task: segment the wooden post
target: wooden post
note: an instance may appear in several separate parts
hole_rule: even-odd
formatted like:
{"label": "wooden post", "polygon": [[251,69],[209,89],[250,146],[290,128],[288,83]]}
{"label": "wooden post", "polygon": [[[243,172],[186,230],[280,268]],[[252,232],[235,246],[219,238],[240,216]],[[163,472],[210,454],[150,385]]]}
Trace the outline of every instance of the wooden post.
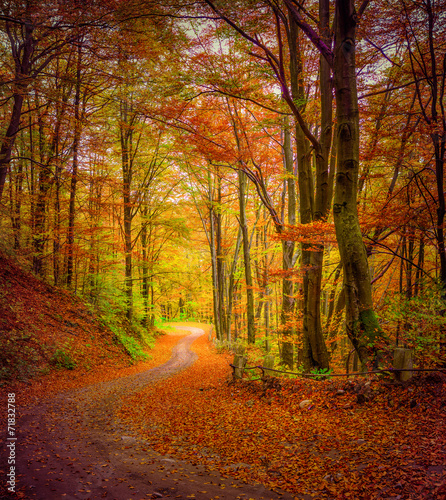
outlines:
{"label": "wooden post", "polygon": [[246,349],[244,345],[240,343],[235,343],[233,346],[233,350],[235,354],[244,355],[245,355]]}
{"label": "wooden post", "polygon": [[266,369],[269,368],[273,368],[274,366],[275,356],[270,354],[266,356],[265,357],[263,363],[265,370],[263,370],[264,374],[267,375],[271,375],[272,377],[272,372]]}
{"label": "wooden post", "polygon": [[[413,367],[413,355],[412,350],[408,349],[400,348],[396,348],[394,351],[393,368],[398,369],[411,370]],[[413,377],[413,371],[404,371],[400,372],[395,372],[395,379],[403,383]]]}
{"label": "wooden post", "polygon": [[247,363],[247,358],[241,354],[235,354],[233,364],[235,366],[234,373],[234,378],[237,379],[242,379],[243,375],[244,369]]}

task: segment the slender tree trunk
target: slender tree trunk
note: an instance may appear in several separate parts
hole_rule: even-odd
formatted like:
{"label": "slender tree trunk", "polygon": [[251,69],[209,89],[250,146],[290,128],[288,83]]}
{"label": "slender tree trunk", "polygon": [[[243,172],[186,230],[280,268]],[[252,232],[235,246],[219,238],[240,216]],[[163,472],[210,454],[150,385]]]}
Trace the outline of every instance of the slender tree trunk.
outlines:
{"label": "slender tree trunk", "polygon": [[126,304],[126,317],[130,322],[133,318],[133,290],[132,267],[132,223],[133,213],[131,192],[132,188],[133,170],[133,124],[135,117],[129,104],[125,101],[121,101],[120,108],[120,116],[121,120],[120,131],[122,173],[123,215],[123,231],[125,262],[125,282]]}
{"label": "slender tree trunk", "polygon": [[58,286],[60,279],[60,266],[61,232],[61,203],[60,199],[61,189],[61,183],[62,165],[58,158],[59,152],[57,143],[56,150],[56,161],[57,161],[55,169],[55,191],[54,214],[54,228],[53,251],[53,275],[54,285]]}
{"label": "slender tree trunk", "polygon": [[214,212],[215,220],[215,240],[217,281],[217,293],[220,327],[221,340],[223,340],[223,336],[227,334],[225,304],[225,264],[222,245],[222,220],[221,205],[222,201],[221,180],[220,176],[217,174],[217,198],[218,210]]}
{"label": "slender tree trunk", "polygon": [[217,267],[217,253],[216,244],[215,221],[214,209],[213,190],[211,184],[211,175],[209,171],[208,178],[208,188],[209,210],[209,218],[210,222],[209,239],[211,257],[212,271],[213,297],[213,307],[216,336],[217,340],[222,340],[222,335],[220,318],[219,299],[219,293],[218,295],[219,286],[218,282],[219,278]]}
{"label": "slender tree trunk", "polygon": [[147,201],[145,198],[143,207],[141,209],[142,226],[140,235],[141,239],[142,253],[142,291],[144,315],[143,317],[142,324],[145,327],[147,327],[149,322],[149,275],[148,252],[148,233],[147,228],[148,214],[148,210]]}
{"label": "slender tree trunk", "polygon": [[21,239],[21,227],[22,219],[21,208],[22,204],[23,184],[23,178],[24,176],[22,159],[18,161],[17,170],[15,181],[14,198],[11,205],[12,211],[12,223],[14,238],[14,249],[19,249],[21,245],[20,241]]}
{"label": "slender tree trunk", "polygon": [[[45,244],[47,240],[46,233],[46,217],[47,195],[52,183],[50,167],[47,160],[52,156],[51,152],[46,155],[45,152],[47,146],[43,115],[39,115],[38,119],[39,131],[39,155],[40,163],[38,177],[38,182],[35,206],[35,223],[33,239],[33,269],[34,273],[42,277],[44,276],[44,271],[43,264]],[[38,95],[36,92],[36,107],[39,108],[39,102]]]}
{"label": "slender tree trunk", "polygon": [[240,170],[238,171],[239,191],[239,203],[240,223],[243,239],[243,249],[247,302],[247,329],[248,343],[252,344],[255,343],[255,324],[254,301],[253,281],[252,277],[250,253],[250,245],[248,231],[246,212],[246,175]]}
{"label": "slender tree trunk", "polygon": [[414,290],[414,296],[417,297],[422,290],[423,286],[422,279],[422,271],[424,263],[424,241],[423,236],[420,236],[419,245],[418,257],[416,273],[415,279]]}
{"label": "slender tree trunk", "polygon": [[82,49],[82,43],[79,41],[77,57],[76,77],[74,103],[74,127],[73,150],[73,156],[70,189],[69,214],[68,217],[67,244],[67,259],[66,282],[68,287],[71,288],[73,279],[74,249],[74,235],[76,190],[77,186],[78,170],[78,158],[82,127],[81,122],[81,93]]}
{"label": "slender tree trunk", "polygon": [[230,343],[232,341],[231,336],[232,312],[234,299],[235,289],[235,276],[239,254],[241,244],[242,240],[242,230],[240,226],[237,236],[236,246],[230,271],[229,275],[228,292],[227,320],[226,322],[228,330],[227,335],[227,339]]}
{"label": "slender tree trunk", "polygon": [[[282,354],[282,362],[292,370],[294,366],[294,344],[295,328],[294,313],[295,311],[294,282],[288,274],[290,270],[294,268],[294,255],[295,245],[294,241],[285,241],[282,241],[282,268],[285,272],[285,276],[282,281],[282,292],[281,331],[283,339],[281,352]],[[286,185],[287,191],[288,208],[287,212],[288,216],[288,224],[291,226],[296,224],[296,195],[294,173],[293,153],[291,143],[291,136],[287,120],[284,127],[284,135],[283,146],[285,171],[287,175]]]}

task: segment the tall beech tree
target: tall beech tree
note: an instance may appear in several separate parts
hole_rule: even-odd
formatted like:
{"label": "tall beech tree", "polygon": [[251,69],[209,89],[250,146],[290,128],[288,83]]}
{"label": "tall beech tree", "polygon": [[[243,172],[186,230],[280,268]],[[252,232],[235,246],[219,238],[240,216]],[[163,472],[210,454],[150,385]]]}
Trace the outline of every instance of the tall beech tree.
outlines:
{"label": "tall beech tree", "polygon": [[[296,21],[289,7],[284,9],[272,2],[267,2],[276,25],[277,56],[262,40],[258,34],[253,35],[245,31],[241,22],[236,21],[231,14],[223,13],[213,2],[207,1],[214,12],[263,53],[254,55],[269,64],[279,84],[284,99],[296,121],[296,144],[301,224],[307,224],[326,219],[330,208],[333,177],[329,172],[329,156],[331,145],[332,127],[330,70],[326,61],[321,59],[320,65],[321,77],[320,91],[321,95],[321,133],[319,138],[312,133],[304,117],[304,107],[305,97],[303,88],[302,65]],[[323,246],[303,244],[302,267],[304,277],[303,294],[303,314],[304,362],[307,368],[313,367],[328,368],[328,355],[325,345],[320,314],[320,302],[323,253]],[[294,308],[294,294],[291,282],[284,281],[282,322],[284,326],[284,341],[282,352],[284,363],[293,367],[293,344],[286,338],[294,336],[287,326]],[[289,224],[295,224],[296,218],[291,212],[295,211],[295,189],[290,177],[288,184],[288,210]],[[293,267],[294,242],[286,243],[284,238],[283,248],[284,254],[284,269],[289,269]],[[322,37],[327,40],[329,30],[328,5],[325,9],[321,7]],[[285,233],[276,212],[273,216],[279,233]],[[313,151],[316,168],[315,183],[311,169]],[[287,169],[289,175],[293,175],[294,169],[291,164]],[[285,30],[288,45],[284,42],[281,29]],[[286,55],[289,60],[289,71],[285,66]],[[285,151],[285,159],[289,158],[289,154]]]}
{"label": "tall beech tree", "polygon": [[82,69],[82,58],[83,40],[81,35],[78,41],[76,63],[76,70],[74,82],[74,101],[73,105],[74,111],[73,122],[74,120],[74,128],[72,151],[72,166],[70,186],[69,214],[68,217],[67,242],[67,257],[66,280],[68,288],[72,285],[74,257],[74,235],[75,213],[76,190],[78,177],[79,161],[79,153],[81,137],[83,116],[85,111],[85,99],[82,99],[81,85]]}
{"label": "tall beech tree", "polygon": [[[238,184],[239,206],[239,222],[242,236],[243,246],[243,256],[245,276],[247,301],[247,335],[249,343],[255,343],[255,319],[254,298],[253,281],[251,265],[250,244],[248,229],[246,209],[246,190],[247,178],[242,168],[237,170]],[[239,126],[240,118],[236,103],[232,106],[227,99],[229,113],[231,118],[237,150],[240,156],[242,150],[241,139],[239,131]]]}
{"label": "tall beech tree", "polygon": [[[365,0],[356,12],[354,0],[335,0],[333,51],[327,43],[322,34],[317,32],[303,17],[296,3],[292,0],[283,0],[296,22],[325,59],[332,70],[336,101],[337,141],[336,150],[337,154],[336,177],[333,211],[336,233],[343,270],[346,307],[346,326],[347,334],[363,362],[369,358],[370,354],[369,346],[376,346],[384,338],[373,307],[371,281],[366,251],[359,223],[357,208],[357,200],[359,169],[359,143],[360,137],[355,52],[357,24],[369,2]],[[328,0],[322,0],[323,10],[328,13],[329,4]]]}

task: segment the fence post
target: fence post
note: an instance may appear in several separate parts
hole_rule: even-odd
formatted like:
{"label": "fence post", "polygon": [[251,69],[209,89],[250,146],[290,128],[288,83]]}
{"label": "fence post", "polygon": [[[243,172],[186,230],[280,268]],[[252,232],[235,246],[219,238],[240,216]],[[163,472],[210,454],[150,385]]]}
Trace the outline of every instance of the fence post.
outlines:
{"label": "fence post", "polygon": [[243,375],[244,369],[247,363],[247,358],[242,354],[235,354],[233,364],[235,366],[234,371],[234,378],[237,379],[242,379]]}
{"label": "fence post", "polygon": [[268,368],[273,368],[274,366],[275,356],[270,354],[266,355],[263,362],[263,366],[265,369],[266,370],[262,370],[265,375],[269,375],[273,372],[269,372]]}
{"label": "fence post", "polygon": [[[413,355],[412,350],[403,348],[395,348],[394,350],[393,367],[395,370],[399,369],[410,370],[413,368]],[[395,374],[395,378],[400,382],[404,382],[410,379],[413,375],[413,371],[404,371],[400,372],[396,371]]]}

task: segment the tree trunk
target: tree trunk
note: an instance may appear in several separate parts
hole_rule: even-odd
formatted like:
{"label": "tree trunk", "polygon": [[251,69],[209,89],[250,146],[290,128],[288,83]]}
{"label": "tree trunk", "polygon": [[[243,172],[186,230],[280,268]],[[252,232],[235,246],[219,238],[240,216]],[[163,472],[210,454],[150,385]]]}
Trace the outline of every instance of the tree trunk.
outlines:
{"label": "tree trunk", "polygon": [[230,343],[232,340],[231,335],[232,313],[235,291],[236,284],[235,281],[235,274],[238,260],[239,252],[242,240],[242,230],[240,226],[237,236],[237,240],[232,263],[229,275],[228,292],[227,318],[226,324],[228,329],[227,334],[227,339]]}
{"label": "tree trunk", "polygon": [[148,217],[147,194],[145,197],[141,211],[142,225],[140,235],[141,239],[142,253],[142,291],[144,315],[143,317],[142,324],[145,328],[149,326],[149,280],[148,247],[148,236],[147,225]]}
{"label": "tree trunk", "polygon": [[211,175],[209,171],[208,176],[208,189],[209,211],[210,228],[209,231],[209,241],[211,257],[212,271],[213,297],[213,303],[214,319],[216,335],[217,340],[222,340],[222,335],[220,318],[219,299],[218,291],[219,287],[218,282],[219,278],[217,268],[217,257],[216,242],[215,223],[213,197],[213,189],[211,185]]}
{"label": "tree trunk", "polygon": [[223,340],[223,335],[227,333],[225,306],[225,262],[223,254],[222,241],[222,214],[220,209],[222,200],[221,179],[219,175],[217,175],[217,201],[219,209],[214,213],[215,221],[215,241],[216,259],[217,281],[217,294],[220,325],[220,333],[221,337],[220,340]]}
{"label": "tree trunk", "polygon": [[[295,308],[294,287],[294,282],[288,275],[287,271],[290,271],[294,266],[294,255],[295,245],[294,241],[282,241],[282,267],[285,272],[285,276],[282,283],[282,290],[281,331],[283,338],[281,353],[282,362],[292,370],[294,366],[294,343],[292,339],[295,335],[295,329],[294,312]],[[291,226],[296,224],[296,194],[294,172],[293,152],[291,144],[291,136],[288,123],[286,119],[284,127],[283,151],[285,172],[287,177],[286,183],[288,206],[288,224]]]}
{"label": "tree trunk", "polygon": [[21,245],[20,243],[21,235],[21,207],[22,203],[23,183],[24,174],[23,169],[23,164],[22,160],[19,160],[16,173],[14,195],[14,199],[11,199],[12,223],[13,232],[14,236],[14,249],[19,249]]}
{"label": "tree trunk", "polygon": [[373,307],[370,276],[366,251],[363,241],[357,213],[357,198],[359,163],[359,117],[355,67],[355,42],[356,14],[353,0],[336,0],[335,27],[334,78],[336,100],[337,136],[337,160],[336,181],[333,210],[336,233],[343,269],[345,297],[346,301],[346,322],[347,334],[363,363],[369,358],[368,345],[375,345],[381,337],[381,331]]}
{"label": "tree trunk", "polygon": [[248,343],[252,344],[255,343],[255,324],[254,301],[254,296],[252,274],[250,256],[250,246],[248,232],[246,212],[246,202],[245,198],[246,194],[246,175],[240,170],[238,171],[239,191],[239,201],[240,223],[243,239],[243,249],[247,302],[247,331]]}
{"label": "tree trunk", "polygon": [[[331,186],[333,182],[333,175],[329,173],[329,162],[332,133],[332,90],[330,68],[324,57],[320,56],[321,126],[321,137],[315,152],[316,175],[314,180],[311,165],[311,145],[301,126],[296,122],[296,142],[300,211],[300,223],[305,224],[311,224],[314,220],[326,220],[331,204]],[[303,280],[303,353],[304,370],[308,371],[313,368],[329,369],[329,360],[322,328],[320,305],[324,247],[318,243],[302,243],[302,260],[301,265]],[[293,99],[299,102],[306,100],[302,78],[302,62],[298,39],[297,24],[290,14],[290,64],[291,86]],[[321,30],[324,40],[329,39],[329,10],[327,0],[320,1],[320,9]]]}
{"label": "tree trunk", "polygon": [[81,134],[81,115],[80,110],[81,102],[81,73],[82,51],[82,44],[80,41],[78,47],[75,87],[74,106],[74,127],[73,150],[73,156],[70,189],[70,194],[67,238],[67,259],[66,282],[68,287],[71,288],[73,279],[74,244],[75,205],[76,197],[76,193],[78,170],[78,159]]}
{"label": "tree trunk", "polygon": [[[47,195],[50,189],[52,183],[50,165],[48,164],[49,160],[52,156],[52,150],[47,154],[45,154],[46,148],[46,134],[43,116],[39,115],[38,119],[39,133],[39,160],[40,160],[35,207],[35,221],[33,239],[33,269],[34,273],[42,277],[44,276],[43,264],[45,244],[47,240],[46,231],[46,217]],[[39,102],[38,95],[36,92],[36,107],[39,108]]]}
{"label": "tree trunk", "polygon": [[123,213],[123,232],[125,263],[125,281],[126,307],[126,317],[130,322],[133,318],[133,292],[132,259],[132,228],[133,212],[132,199],[133,161],[134,157],[133,146],[133,128],[136,117],[128,101],[122,100],[120,104],[120,133],[121,153],[122,175]]}

